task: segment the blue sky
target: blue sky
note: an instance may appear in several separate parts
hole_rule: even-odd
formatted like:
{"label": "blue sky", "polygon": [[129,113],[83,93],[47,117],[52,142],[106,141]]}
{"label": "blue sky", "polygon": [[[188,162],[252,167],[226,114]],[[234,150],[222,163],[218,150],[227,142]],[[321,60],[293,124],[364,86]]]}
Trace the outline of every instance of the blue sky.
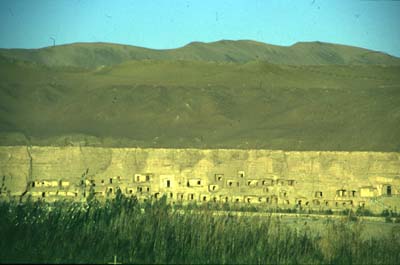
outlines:
{"label": "blue sky", "polygon": [[242,0],[161,0],[157,1],[143,0],[124,1],[118,0],[0,0],[0,48],[38,48],[52,45],[52,36],[58,44],[78,42],[113,42],[160,49],[180,47],[192,41],[201,41],[208,42],[223,39],[250,39],[278,45],[290,45],[299,41],[320,41],[353,45],[385,52],[400,57],[400,1],[388,0],[309,0],[305,1],[299,0]]}

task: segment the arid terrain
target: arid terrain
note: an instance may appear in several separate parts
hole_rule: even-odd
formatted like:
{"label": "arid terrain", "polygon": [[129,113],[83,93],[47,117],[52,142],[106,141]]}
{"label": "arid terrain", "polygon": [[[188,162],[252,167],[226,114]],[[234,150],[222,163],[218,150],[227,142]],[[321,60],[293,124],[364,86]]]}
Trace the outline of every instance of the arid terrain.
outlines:
{"label": "arid terrain", "polygon": [[316,42],[300,43],[287,47],[270,45],[252,41],[221,41],[212,43],[191,43],[181,48],[169,50],[154,50],[130,46],[104,43],[80,43],[33,50],[0,49],[0,145],[78,145],[120,147],[172,147],[301,150],[362,151],[400,151],[400,59],[382,53],[354,47]]}

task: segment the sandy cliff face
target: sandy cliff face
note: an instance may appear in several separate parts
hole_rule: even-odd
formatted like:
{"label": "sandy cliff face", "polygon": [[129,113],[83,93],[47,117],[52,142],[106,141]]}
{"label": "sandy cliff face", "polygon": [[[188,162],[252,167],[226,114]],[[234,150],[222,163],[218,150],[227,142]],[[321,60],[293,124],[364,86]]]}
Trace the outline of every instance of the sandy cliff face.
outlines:
{"label": "sandy cliff face", "polygon": [[[400,153],[362,152],[298,152],[263,150],[229,150],[225,149],[211,150],[187,149],[155,149],[121,148],[71,147],[22,147],[0,147],[0,176],[4,176],[4,186],[13,193],[20,193],[26,190],[27,182],[37,180],[67,180],[73,184],[78,184],[82,175],[88,169],[87,177],[106,186],[110,178],[120,177],[124,182],[123,187],[135,186],[135,174],[151,174],[151,180],[147,185],[151,187],[150,193],[166,189],[164,181],[169,178],[172,191],[182,194],[190,192],[186,182],[192,179],[201,179],[201,185],[195,189],[196,194],[210,193],[210,185],[218,185],[218,195],[248,195],[253,194],[263,196],[272,191],[279,197],[283,190],[288,194],[284,196],[291,200],[303,197],[312,199],[317,191],[323,191],[323,198],[335,199],[338,189],[352,190],[356,191],[359,199],[360,188],[370,185],[378,197],[388,191],[386,185],[392,185],[391,190],[392,195],[399,193],[397,184],[400,174]],[[238,181],[240,186],[230,189],[227,180]],[[279,180],[295,180],[295,185],[280,184]],[[256,185],[252,188],[248,181],[256,180]],[[222,180],[216,180],[216,174],[224,175]],[[263,180],[274,180],[275,183],[262,183]],[[268,192],[265,186],[271,186]],[[242,170],[244,177],[239,175]]]}

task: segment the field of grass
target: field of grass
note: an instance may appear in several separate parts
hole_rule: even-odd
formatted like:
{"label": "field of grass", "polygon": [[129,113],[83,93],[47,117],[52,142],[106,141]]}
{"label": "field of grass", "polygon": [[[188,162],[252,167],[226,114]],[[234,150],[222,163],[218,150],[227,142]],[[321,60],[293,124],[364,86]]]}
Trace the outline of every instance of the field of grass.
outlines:
{"label": "field of grass", "polygon": [[118,198],[101,203],[93,200],[86,204],[66,202],[58,202],[51,204],[40,202],[28,202],[21,204],[14,202],[0,202],[0,263],[103,263],[112,262],[114,257],[124,264],[168,264],[254,264],[259,263],[278,264],[396,264],[400,259],[400,230],[396,225],[390,235],[366,239],[362,237],[364,226],[359,222],[326,221],[325,230],[320,233],[313,233],[310,226],[290,227],[277,218],[269,217],[236,216],[232,215],[216,216],[206,207],[193,213],[173,209],[164,199],[153,202],[139,203],[136,199],[117,196]]}

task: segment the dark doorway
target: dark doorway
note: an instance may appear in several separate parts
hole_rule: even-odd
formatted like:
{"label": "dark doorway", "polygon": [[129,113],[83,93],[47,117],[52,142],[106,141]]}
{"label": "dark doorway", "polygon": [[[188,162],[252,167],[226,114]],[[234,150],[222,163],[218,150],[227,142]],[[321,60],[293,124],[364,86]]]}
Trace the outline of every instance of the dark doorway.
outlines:
{"label": "dark doorway", "polygon": [[167,180],[167,186],[169,189],[170,185],[170,180]]}
{"label": "dark doorway", "polygon": [[391,186],[387,186],[387,195],[390,196],[392,195],[392,191]]}

